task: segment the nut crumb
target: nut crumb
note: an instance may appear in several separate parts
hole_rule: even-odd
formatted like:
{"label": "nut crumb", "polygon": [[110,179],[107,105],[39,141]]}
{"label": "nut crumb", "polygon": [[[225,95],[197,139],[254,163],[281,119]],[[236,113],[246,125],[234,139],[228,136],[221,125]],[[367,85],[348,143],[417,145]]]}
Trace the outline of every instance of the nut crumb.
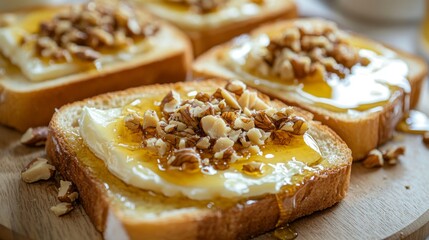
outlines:
{"label": "nut crumb", "polygon": [[55,167],[49,164],[48,165],[48,160],[43,158],[37,158],[33,160],[22,170],[21,177],[24,182],[31,183],[36,182],[40,180],[47,180],[51,178],[54,175],[55,171]]}
{"label": "nut crumb", "polygon": [[56,205],[51,207],[50,209],[57,217],[62,216],[68,213],[72,210],[73,210],[73,205],[70,203],[66,202],[62,202]]}
{"label": "nut crumb", "polygon": [[410,190],[408,189],[412,188],[408,185],[406,185],[404,186],[406,190]]}
{"label": "nut crumb", "polygon": [[383,156],[381,151],[377,149],[372,149],[367,156],[363,161],[362,163],[365,168],[372,168],[381,167],[384,165],[384,161]]}
{"label": "nut crumb", "polygon": [[20,140],[20,142],[24,145],[34,147],[44,146],[47,139],[48,133],[48,127],[44,126],[43,127],[29,128],[22,136]]}

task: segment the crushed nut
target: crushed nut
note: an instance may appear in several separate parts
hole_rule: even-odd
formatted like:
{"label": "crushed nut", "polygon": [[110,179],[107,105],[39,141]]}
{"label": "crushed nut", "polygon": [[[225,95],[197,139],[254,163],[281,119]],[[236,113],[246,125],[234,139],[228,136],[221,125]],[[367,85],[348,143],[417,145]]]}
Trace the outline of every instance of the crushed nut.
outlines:
{"label": "crushed nut", "polygon": [[133,132],[137,132],[139,131],[141,126],[141,122],[143,121],[142,117],[136,113],[131,113],[124,117],[125,126],[129,129],[129,130]]}
{"label": "crushed nut", "polygon": [[44,146],[47,139],[48,134],[49,130],[48,127],[38,127],[34,128],[29,128],[22,136],[20,140],[21,143],[27,146],[34,146],[36,147],[40,146]]}
{"label": "crushed nut", "polygon": [[[272,108],[268,97],[246,89],[241,82],[228,82],[229,89],[240,91],[236,93],[231,92],[224,88],[219,88],[211,95],[204,93],[196,93],[194,99],[182,100],[179,94],[174,91],[170,91],[159,104],[161,112],[159,117],[153,109],[146,111],[142,120],[136,117],[129,117],[133,127],[142,129],[143,133],[142,146],[157,152],[159,168],[190,172],[199,171],[205,171],[209,168],[216,170],[225,170],[234,162],[241,158],[247,157],[251,154],[262,154],[260,146],[270,141],[276,144],[288,144],[295,135],[303,135],[309,127],[304,118],[294,115],[295,111],[290,107],[279,109]],[[200,162],[202,158],[210,160],[204,163]],[[131,121],[137,118],[137,122]]]}
{"label": "crushed nut", "polygon": [[242,172],[248,175],[254,176],[255,175],[259,175],[263,173],[263,168],[264,164],[260,162],[257,162],[253,161],[242,165]]}
{"label": "crushed nut", "polygon": [[179,167],[181,171],[193,172],[199,169],[201,164],[199,163],[201,162],[200,155],[192,148],[185,148],[178,150],[174,151],[173,155],[168,159],[168,163],[170,166]]}
{"label": "crushed nut", "polygon": [[173,91],[170,91],[164,98],[161,102],[161,104],[160,106],[162,111],[167,114],[174,112],[175,108],[179,106],[180,102],[181,101],[180,96],[177,92]]}
{"label": "crushed nut", "polygon": [[238,80],[232,80],[234,81],[230,81],[225,87],[225,89],[239,96],[246,90],[246,85],[242,82]]}
{"label": "crushed nut", "polygon": [[66,202],[71,203],[75,201],[78,197],[78,194],[75,190],[72,183],[70,181],[66,181],[60,180],[60,187],[58,191],[58,199],[62,202]]}
{"label": "crushed nut", "polygon": [[55,215],[58,216],[58,217],[66,214],[73,210],[73,205],[70,203],[66,202],[62,202],[50,208],[51,211],[54,212]]}
{"label": "crushed nut", "polygon": [[402,146],[398,147],[394,147],[389,149],[384,152],[383,157],[388,164],[391,165],[396,165],[399,158],[399,156],[404,155],[405,151],[405,148]]}
{"label": "crushed nut", "polygon": [[372,168],[381,167],[384,165],[384,161],[382,152],[377,149],[372,149],[367,156],[363,161],[362,163],[365,168]]}
{"label": "crushed nut", "polygon": [[51,178],[54,175],[55,171],[55,167],[49,164],[48,165],[48,160],[43,158],[37,158],[33,160],[22,170],[21,177],[24,182],[31,183],[41,180],[47,180]]}
{"label": "crushed nut", "polygon": [[368,58],[359,56],[358,50],[345,40],[346,33],[338,29],[336,25],[330,22],[321,22],[317,23],[304,20],[300,21],[295,21],[293,26],[284,29],[282,34],[278,37],[272,38],[267,46],[257,46],[251,49],[247,57],[245,66],[258,74],[265,76],[273,76],[285,81],[299,80],[318,72],[324,75],[326,72],[336,74],[339,78],[344,78],[354,65],[360,64],[365,66],[370,63]]}
{"label": "crushed nut", "polygon": [[34,33],[24,36],[22,44],[35,43],[35,53],[39,56],[52,59],[58,61],[71,61],[74,57],[82,61],[91,62],[98,59],[102,56],[99,49],[112,49],[125,46],[132,43],[137,40],[154,35],[159,30],[157,26],[149,22],[149,18],[122,1],[115,2],[97,1],[90,1],[89,3],[74,5],[65,11],[59,13],[49,20],[40,23],[38,30]]}

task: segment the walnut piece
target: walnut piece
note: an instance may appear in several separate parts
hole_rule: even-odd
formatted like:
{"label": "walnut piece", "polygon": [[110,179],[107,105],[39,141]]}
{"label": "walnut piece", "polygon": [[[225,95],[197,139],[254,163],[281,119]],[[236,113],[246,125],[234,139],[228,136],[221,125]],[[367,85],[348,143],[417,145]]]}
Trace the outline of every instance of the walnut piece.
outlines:
{"label": "walnut piece", "polygon": [[40,146],[44,146],[48,136],[49,128],[45,126],[41,127],[31,128],[29,128],[22,136],[20,140],[21,143],[27,146],[37,147]]}
{"label": "walnut piece", "polygon": [[254,176],[255,175],[259,175],[263,173],[263,163],[259,162],[252,161],[252,162],[247,163],[242,165],[242,172],[248,175]]}
{"label": "walnut piece", "polygon": [[22,44],[34,42],[36,55],[57,61],[63,61],[70,62],[75,58],[85,62],[92,62],[102,57],[101,50],[106,49],[115,50],[119,47],[124,47],[131,44],[135,41],[154,35],[158,30],[158,26],[151,23],[149,17],[143,15],[143,12],[137,11],[132,7],[126,3],[121,1],[89,1],[88,3],[75,5],[59,13],[47,21],[40,23],[39,28],[35,33],[28,34],[24,36]]}
{"label": "walnut piece", "polygon": [[57,217],[62,216],[68,213],[73,210],[73,205],[70,203],[66,202],[62,202],[56,205],[51,207],[50,209]]}
{"label": "walnut piece", "polygon": [[179,167],[180,170],[188,172],[193,172],[199,169],[201,164],[201,162],[200,155],[192,148],[186,148],[174,151],[172,156],[168,158],[168,164],[171,166],[175,167]]}
{"label": "walnut piece", "polygon": [[55,167],[49,164],[48,165],[48,160],[43,158],[37,158],[33,160],[22,170],[21,177],[24,182],[31,183],[41,180],[47,180],[51,178],[54,175],[55,171]]}
{"label": "walnut piece", "polygon": [[206,134],[212,138],[215,139],[222,137],[224,137],[227,135],[228,129],[226,125],[224,120],[222,118],[209,115],[210,116],[206,116],[201,119],[201,125],[204,132]]}
{"label": "walnut piece", "polygon": [[141,128],[141,124],[143,120],[143,118],[139,115],[136,113],[129,113],[131,114],[126,115],[124,119],[124,121],[126,128],[133,132],[138,132]]}
{"label": "walnut piece", "polygon": [[381,151],[377,149],[374,149],[370,151],[367,156],[363,161],[362,163],[365,168],[372,168],[381,167],[384,165],[384,161],[382,152]]}
{"label": "walnut piece", "polygon": [[399,156],[404,155],[405,153],[405,148],[402,146],[398,146],[400,147],[393,147],[389,149],[388,149],[383,153],[383,157],[388,164],[391,165],[396,165],[399,158]]}
{"label": "walnut piece", "polygon": [[62,202],[66,202],[71,203],[75,201],[78,197],[78,193],[75,190],[73,185],[70,181],[66,181],[60,180],[60,186],[58,190],[58,199]]}
{"label": "walnut piece", "polygon": [[246,85],[242,82],[238,80],[232,80],[234,81],[230,81],[225,87],[225,89],[239,96],[246,90]]}

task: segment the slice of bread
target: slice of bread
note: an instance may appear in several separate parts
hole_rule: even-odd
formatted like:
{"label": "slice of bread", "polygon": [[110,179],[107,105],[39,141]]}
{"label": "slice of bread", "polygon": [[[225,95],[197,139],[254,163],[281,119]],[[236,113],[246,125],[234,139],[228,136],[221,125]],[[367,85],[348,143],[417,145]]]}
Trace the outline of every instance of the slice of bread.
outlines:
{"label": "slice of bread", "polygon": [[229,40],[234,37],[249,31],[262,24],[279,19],[288,19],[297,17],[297,9],[294,0],[265,0],[259,5],[249,0],[230,2],[231,7],[221,8],[213,12],[205,13],[201,14],[192,12],[184,6],[175,6],[161,1],[153,0],[135,0],[142,3],[150,11],[155,15],[170,22],[178,27],[187,34],[193,44],[194,55],[197,56],[214,46]]}
{"label": "slice of bread", "polygon": [[[272,230],[279,223],[285,223],[331,206],[343,199],[348,189],[352,159],[350,151],[345,144],[333,131],[317,122],[309,121],[309,132],[320,148],[324,166],[319,172],[315,172],[285,186],[280,193],[247,198],[232,199],[218,198],[210,200],[192,200],[181,196],[169,197],[150,191],[143,190],[126,184],[109,171],[103,161],[97,158],[83,142],[79,129],[79,120],[84,106],[105,109],[122,107],[137,99],[155,97],[160,99],[172,90],[213,92],[226,84],[226,80],[208,80],[197,82],[184,82],[172,84],[145,86],[101,95],[65,106],[55,113],[50,123],[46,151],[48,156],[64,178],[73,182],[77,186],[81,202],[96,228],[103,233],[105,239],[245,239]],[[278,101],[271,101],[272,106],[281,108],[287,106]],[[297,109],[303,116],[312,117],[307,112]]]}
{"label": "slice of bread", "polygon": [[158,22],[160,27],[158,32],[150,38],[150,47],[142,52],[108,64],[100,69],[93,68],[64,76],[37,82],[31,81],[24,76],[24,74],[5,57],[0,54],[0,69],[2,73],[0,77],[0,123],[23,131],[30,127],[47,125],[55,109],[65,104],[102,93],[148,84],[185,80],[189,71],[192,58],[191,44],[186,36],[174,27],[158,20],[153,20]]}
{"label": "slice of bread", "polygon": [[[220,77],[228,79],[238,79],[268,95],[279,99],[291,105],[298,106],[314,114],[314,118],[333,129],[348,145],[352,151],[354,160],[359,160],[366,156],[368,152],[387,141],[391,138],[396,125],[403,115],[404,110],[408,108],[404,91],[400,91],[389,99],[380,111],[366,112],[361,112],[357,115],[344,112],[336,112],[308,103],[302,95],[295,91],[285,90],[288,85],[279,83],[275,85],[265,84],[263,82],[270,82],[270,80],[263,80],[259,81],[243,76],[225,64],[225,53],[233,46],[234,40],[212,49],[198,58],[195,62],[193,67],[194,77]],[[397,54],[397,57],[402,60],[408,65],[409,71],[408,78],[411,89],[409,96],[410,108],[416,106],[420,95],[421,87],[427,73],[427,68],[425,62],[418,57],[389,47],[355,34],[351,34],[352,38],[358,41],[362,41],[374,48],[382,47]],[[251,32],[249,36],[254,37],[272,31],[272,29],[289,27],[296,21],[305,21],[311,24],[317,24],[326,21],[321,19],[301,19],[299,20],[283,21],[263,26]]]}

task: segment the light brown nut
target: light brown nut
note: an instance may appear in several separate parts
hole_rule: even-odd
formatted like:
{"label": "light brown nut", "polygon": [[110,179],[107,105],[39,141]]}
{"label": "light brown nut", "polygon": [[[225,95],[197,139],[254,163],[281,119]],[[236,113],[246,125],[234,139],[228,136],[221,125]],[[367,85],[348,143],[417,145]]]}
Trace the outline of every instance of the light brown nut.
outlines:
{"label": "light brown nut", "polygon": [[48,165],[48,160],[43,158],[37,158],[32,161],[22,170],[21,177],[24,182],[31,183],[41,180],[47,180],[51,178],[54,175],[55,171],[55,167],[49,164]]}
{"label": "light brown nut", "polygon": [[196,99],[202,102],[208,102],[210,99],[210,95],[206,93],[200,92],[199,91],[195,97],[195,99]]}
{"label": "light brown nut", "polygon": [[307,121],[303,118],[299,116],[291,116],[293,117],[288,118],[279,125],[279,129],[282,130],[292,133],[296,135],[303,135],[308,129],[308,125]]}
{"label": "light brown nut", "polygon": [[60,186],[58,190],[58,199],[62,202],[66,202],[71,203],[75,201],[78,197],[78,193],[76,192],[72,183],[73,182],[60,180]]}
{"label": "light brown nut", "polygon": [[208,137],[201,137],[198,141],[196,145],[197,148],[200,149],[207,149],[209,148],[211,144],[210,143],[210,138]]}
{"label": "light brown nut", "polygon": [[225,89],[239,96],[246,90],[246,85],[242,82],[238,80],[232,80],[234,81],[230,81],[225,87]]}
{"label": "light brown nut", "polygon": [[221,90],[221,94],[226,103],[232,108],[237,110],[241,108],[234,95],[229,92],[226,90],[222,88]]}
{"label": "light brown nut", "polygon": [[425,147],[429,147],[429,132],[425,132],[423,135],[422,139],[423,143],[427,146]]}
{"label": "light brown nut", "polygon": [[180,171],[193,172],[198,171],[201,166],[201,159],[199,154],[192,148],[186,148],[178,150],[177,150],[173,152],[173,155],[168,158],[168,163],[169,165],[174,167],[178,167]]}
{"label": "light brown nut", "polygon": [[100,28],[92,28],[90,32],[93,36],[99,39],[99,41],[108,46],[110,46],[114,44],[114,36],[110,33]]}
{"label": "light brown nut", "polygon": [[175,91],[172,90],[165,96],[161,102],[161,104],[160,106],[162,111],[167,114],[174,112],[174,111],[179,105],[181,101],[180,94]]}
{"label": "light brown nut", "polygon": [[294,75],[298,78],[302,78],[308,75],[310,72],[311,59],[309,57],[303,56],[299,56],[301,57],[296,57],[292,58],[290,62],[291,62],[294,71]]}
{"label": "light brown nut", "polygon": [[44,127],[29,128],[22,136],[20,140],[21,143],[27,146],[44,146],[48,136],[49,128],[44,126]]}
{"label": "light brown nut", "polygon": [[137,132],[141,129],[143,118],[139,115],[136,113],[130,113],[124,117],[124,121],[126,128],[133,132]]}
{"label": "light brown nut", "polygon": [[222,118],[213,116],[209,115],[204,117],[201,120],[201,126],[205,134],[214,139],[216,139],[222,137],[226,137],[227,133],[228,133],[228,129],[225,122]]}
{"label": "light brown nut", "polygon": [[242,172],[248,175],[253,176],[258,176],[262,174],[263,172],[263,168],[264,164],[260,162],[257,162],[253,161],[242,165]]}
{"label": "light brown nut", "polygon": [[390,165],[396,165],[398,160],[400,156],[405,154],[405,147],[401,146],[397,147],[393,147],[389,149],[388,149],[383,153],[383,157],[386,162]]}
{"label": "light brown nut", "polygon": [[221,115],[222,119],[224,119],[228,124],[233,125],[235,121],[238,116],[238,113],[234,112],[223,112]]}
{"label": "light brown nut", "polygon": [[179,115],[180,113],[180,118],[182,122],[188,126],[192,127],[196,127],[199,123],[199,121],[191,115],[191,107],[189,106],[181,106],[178,110]]}
{"label": "light brown nut", "polygon": [[219,152],[224,150],[228,148],[233,146],[234,145],[234,141],[226,137],[222,137],[218,139],[217,140],[213,147],[213,152]]}
{"label": "light brown nut", "polygon": [[372,149],[374,150],[371,150],[363,161],[362,163],[365,168],[372,168],[381,167],[384,165],[384,161],[383,156],[381,151],[377,149]]}
{"label": "light brown nut", "polygon": [[265,131],[272,131],[276,129],[276,128],[273,122],[272,121],[264,111],[258,111],[253,115],[255,124],[256,127],[261,129]]}
{"label": "light brown nut", "polygon": [[79,46],[74,44],[70,44],[67,46],[67,50],[79,59],[85,61],[94,61],[101,57],[101,54],[90,47],[83,46]]}
{"label": "light brown nut", "polygon": [[158,127],[159,123],[159,119],[157,113],[153,110],[148,110],[144,113],[143,122],[143,129],[146,129],[152,127]]}
{"label": "light brown nut", "polygon": [[73,210],[73,205],[70,203],[66,202],[62,202],[50,208],[50,209],[57,217],[62,216],[68,213],[72,210]]}

